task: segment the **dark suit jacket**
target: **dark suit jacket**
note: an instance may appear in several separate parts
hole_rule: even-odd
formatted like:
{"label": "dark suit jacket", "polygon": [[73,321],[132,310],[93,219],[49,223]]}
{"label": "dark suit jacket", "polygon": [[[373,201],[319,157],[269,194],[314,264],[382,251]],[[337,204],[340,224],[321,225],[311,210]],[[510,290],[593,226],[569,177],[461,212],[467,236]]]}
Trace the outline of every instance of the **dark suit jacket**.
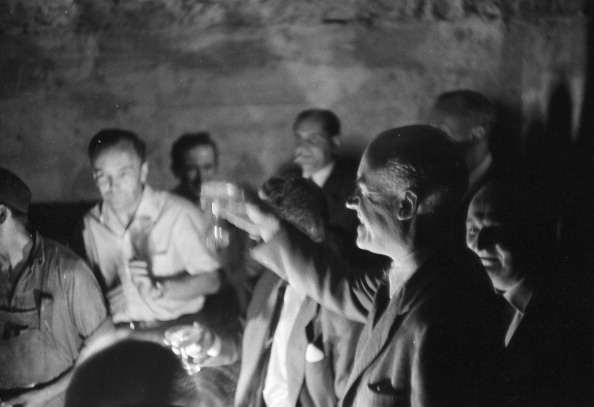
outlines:
{"label": "dark suit jacket", "polygon": [[[292,330],[287,353],[287,366],[290,406],[324,407],[337,405],[338,400],[342,397],[354,357],[354,351],[362,325],[345,319],[321,307],[310,298],[306,298],[299,312]],[[247,323],[243,338],[242,363],[235,396],[235,406],[259,406],[258,401],[262,399],[259,384],[263,383],[268,367],[266,355],[267,349],[271,344],[266,342],[280,287],[286,283],[268,269],[261,276],[256,286],[247,314]],[[322,360],[312,363],[305,360],[306,348],[311,341],[324,355]]]}
{"label": "dark suit jacket", "polygon": [[499,364],[504,353],[500,327],[491,322],[497,310],[497,301],[491,283],[475,255],[461,244],[444,246],[425,263],[393,298],[389,300],[387,284],[379,279],[364,278],[348,281],[335,270],[344,266],[320,246],[309,242],[298,234],[284,229],[269,242],[255,248],[254,256],[266,266],[288,279],[291,284],[334,311],[354,319],[366,321],[357,349],[354,364],[343,401],[343,406],[481,406],[495,404],[501,370]]}
{"label": "dark suit jacket", "polygon": [[570,406],[574,407],[594,405],[593,395],[594,389],[594,375],[593,368],[591,310],[585,309],[560,295],[558,286],[553,290],[541,282],[536,288],[524,316],[507,346],[505,358],[506,390],[506,406],[514,407],[559,406]]}

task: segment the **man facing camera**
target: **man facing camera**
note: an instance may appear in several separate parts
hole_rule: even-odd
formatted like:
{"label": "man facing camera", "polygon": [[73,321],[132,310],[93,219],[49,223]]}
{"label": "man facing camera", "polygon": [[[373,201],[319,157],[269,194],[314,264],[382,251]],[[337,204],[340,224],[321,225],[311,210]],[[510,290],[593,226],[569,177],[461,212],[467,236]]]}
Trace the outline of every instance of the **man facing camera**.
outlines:
{"label": "man facing camera", "polygon": [[361,334],[342,404],[348,406],[392,405],[424,406],[480,406],[497,404],[498,364],[503,348],[498,342],[498,326],[491,321],[496,308],[496,296],[476,257],[465,245],[462,236],[457,233],[462,197],[467,188],[468,172],[460,152],[446,134],[430,126],[415,125],[392,129],[379,134],[365,150],[358,169],[356,189],[347,206],[356,211],[360,223],[357,230],[357,244],[360,248],[388,256],[393,262],[385,276],[357,275],[347,279],[344,272],[348,265],[321,246],[295,233],[272,215],[253,205],[248,205],[248,214],[256,225],[264,242],[253,250],[256,258],[296,288],[337,313],[366,324]]}
{"label": "man facing camera", "polygon": [[202,183],[212,181],[215,177],[218,171],[218,149],[217,145],[208,132],[199,132],[197,133],[188,133],[184,134],[177,139],[172,146],[171,151],[171,168],[179,183],[173,191],[176,194],[182,196],[199,205],[200,203],[200,191]]}
{"label": "man facing camera", "polygon": [[29,228],[27,216],[31,199],[31,192],[21,179],[8,170],[0,168],[0,406],[57,407],[63,406],[65,390],[71,379],[73,369],[83,345],[112,329],[98,284],[88,266],[70,250],[51,240],[45,238]]}
{"label": "man facing camera", "polygon": [[147,184],[148,166],[145,157],[145,145],[133,132],[117,129],[109,129],[98,132],[90,142],[88,150],[96,185],[103,199],[84,216],[82,234],[87,259],[100,278],[107,298],[114,323],[142,328],[157,327],[161,322],[174,320],[182,315],[196,313],[202,309],[206,295],[217,292],[220,284],[218,272],[219,264],[215,257],[206,249],[204,237],[208,226],[202,215],[193,204],[168,192],[154,190]]}
{"label": "man facing camera", "polygon": [[341,122],[335,113],[329,109],[311,108],[298,113],[293,125],[293,131],[295,139],[294,162],[300,167],[303,177],[311,180],[322,189],[328,202],[329,216],[328,225],[336,234],[337,243],[344,249],[344,255],[348,257],[354,268],[359,269],[363,268],[379,270],[387,263],[385,258],[358,249],[355,243],[356,236],[357,220],[355,213],[347,209],[345,205],[349,196],[355,188],[356,174],[356,163],[352,163],[339,156],[341,132]]}

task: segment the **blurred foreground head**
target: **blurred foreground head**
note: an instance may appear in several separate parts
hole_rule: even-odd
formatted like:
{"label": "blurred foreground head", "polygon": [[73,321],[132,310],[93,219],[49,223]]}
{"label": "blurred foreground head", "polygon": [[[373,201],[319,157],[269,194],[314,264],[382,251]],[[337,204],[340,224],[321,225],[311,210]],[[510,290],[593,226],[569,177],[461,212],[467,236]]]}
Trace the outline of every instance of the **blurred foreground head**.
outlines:
{"label": "blurred foreground head", "polygon": [[324,241],[326,234],[326,227],[328,219],[328,205],[323,190],[310,180],[300,177],[291,175],[283,177],[274,177],[265,182],[261,187],[260,196],[272,209],[278,216],[304,233],[314,241],[319,242]]}
{"label": "blurred foreground head", "polygon": [[197,390],[191,377],[186,374],[178,358],[167,348],[155,343],[140,340],[124,339],[87,358],[76,370],[66,394],[65,407],[77,407],[158,406],[195,406],[199,404]]}

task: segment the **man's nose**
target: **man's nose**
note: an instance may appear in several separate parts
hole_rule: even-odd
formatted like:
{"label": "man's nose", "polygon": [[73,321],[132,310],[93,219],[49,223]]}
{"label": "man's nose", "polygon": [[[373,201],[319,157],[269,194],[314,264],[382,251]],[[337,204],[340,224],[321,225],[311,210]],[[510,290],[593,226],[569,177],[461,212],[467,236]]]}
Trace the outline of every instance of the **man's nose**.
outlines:
{"label": "man's nose", "polygon": [[349,209],[356,210],[358,205],[359,205],[359,199],[354,192],[348,198],[345,206]]}

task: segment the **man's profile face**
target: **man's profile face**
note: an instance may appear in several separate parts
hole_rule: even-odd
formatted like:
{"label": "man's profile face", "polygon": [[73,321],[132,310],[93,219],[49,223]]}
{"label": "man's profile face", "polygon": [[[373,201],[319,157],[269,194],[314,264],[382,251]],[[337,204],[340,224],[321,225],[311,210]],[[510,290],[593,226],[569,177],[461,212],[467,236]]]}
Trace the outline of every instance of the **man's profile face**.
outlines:
{"label": "man's profile face", "polygon": [[301,167],[305,175],[313,174],[331,162],[332,158],[332,152],[335,146],[335,141],[327,133],[324,129],[323,125],[319,120],[305,119],[295,125],[294,130],[294,134],[296,142],[295,151],[295,157],[294,161]]}
{"label": "man's profile face", "polygon": [[96,185],[100,192],[104,203],[116,210],[124,210],[135,206],[138,202],[142,194],[143,185],[145,184],[148,172],[148,168],[147,163],[143,163],[129,142],[122,141],[117,144],[107,148],[94,157],[92,164],[94,177]]}
{"label": "man's profile face", "polygon": [[217,164],[214,149],[209,145],[201,145],[191,148],[184,152],[179,172],[182,183],[189,189],[199,193],[201,182],[207,182],[213,180],[217,171]]}
{"label": "man's profile face", "polygon": [[347,208],[356,210],[359,223],[357,230],[357,244],[359,248],[379,254],[389,255],[393,254],[394,245],[399,244],[401,235],[400,226],[395,211],[399,198],[398,193],[403,191],[397,191],[393,196],[387,193],[389,187],[379,174],[369,166],[368,151],[363,156],[358,169],[357,180],[357,186],[353,194],[347,203]]}
{"label": "man's profile face", "polygon": [[496,192],[491,184],[487,184],[475,195],[469,207],[466,225],[466,240],[468,247],[478,255],[496,289],[503,290],[512,280],[515,276],[513,250],[510,236],[513,231],[513,226],[503,218],[506,208],[498,201]]}

